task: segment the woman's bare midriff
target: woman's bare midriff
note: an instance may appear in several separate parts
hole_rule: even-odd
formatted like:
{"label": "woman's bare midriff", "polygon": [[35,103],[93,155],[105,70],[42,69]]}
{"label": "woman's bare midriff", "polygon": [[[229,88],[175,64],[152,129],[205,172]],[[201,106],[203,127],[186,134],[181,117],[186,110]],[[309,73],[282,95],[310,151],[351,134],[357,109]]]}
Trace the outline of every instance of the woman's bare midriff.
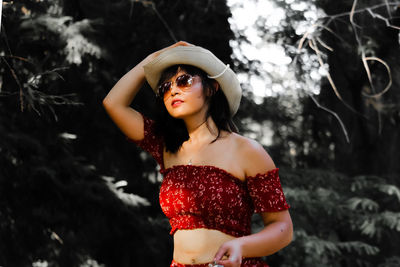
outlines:
{"label": "woman's bare midriff", "polygon": [[175,261],[184,264],[200,264],[212,262],[218,250],[222,244],[230,240],[235,239],[235,237],[224,233],[217,230],[201,228],[186,230],[179,230],[175,232],[174,237],[174,250],[173,257]]}

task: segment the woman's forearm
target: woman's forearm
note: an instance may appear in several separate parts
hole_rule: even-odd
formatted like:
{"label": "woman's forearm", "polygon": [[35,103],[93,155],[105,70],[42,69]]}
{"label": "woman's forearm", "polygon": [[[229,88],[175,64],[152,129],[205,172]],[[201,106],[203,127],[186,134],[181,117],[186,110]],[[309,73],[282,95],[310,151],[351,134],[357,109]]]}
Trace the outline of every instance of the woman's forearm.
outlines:
{"label": "woman's forearm", "polygon": [[109,106],[129,106],[140,89],[143,85],[145,81],[145,77],[143,67],[146,63],[150,61],[149,57],[148,57],[142,61],[133,68],[123,76],[121,78],[114,86],[103,100],[103,104]]}
{"label": "woman's forearm", "polygon": [[278,251],[286,246],[291,242],[293,233],[293,229],[292,222],[282,221],[277,221],[269,224],[261,231],[257,233],[251,235],[238,238],[240,242],[242,249],[242,256],[247,258],[250,257],[260,257],[270,255]]}

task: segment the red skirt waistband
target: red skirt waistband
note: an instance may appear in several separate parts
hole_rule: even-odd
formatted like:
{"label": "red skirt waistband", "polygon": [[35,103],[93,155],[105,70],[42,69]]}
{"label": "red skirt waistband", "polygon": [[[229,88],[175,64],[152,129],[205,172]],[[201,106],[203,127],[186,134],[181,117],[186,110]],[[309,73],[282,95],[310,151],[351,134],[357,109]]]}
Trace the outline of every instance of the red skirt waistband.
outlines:
{"label": "red skirt waistband", "polygon": [[209,263],[201,264],[183,264],[179,263],[174,260],[173,260],[170,266],[171,267],[209,267]]}
{"label": "red skirt waistband", "polygon": [[[241,267],[269,267],[269,265],[265,262],[260,259],[261,258],[244,258],[242,262]],[[185,264],[179,263],[173,260],[170,266],[171,267],[209,267],[213,266],[213,265],[209,263],[199,264]]]}

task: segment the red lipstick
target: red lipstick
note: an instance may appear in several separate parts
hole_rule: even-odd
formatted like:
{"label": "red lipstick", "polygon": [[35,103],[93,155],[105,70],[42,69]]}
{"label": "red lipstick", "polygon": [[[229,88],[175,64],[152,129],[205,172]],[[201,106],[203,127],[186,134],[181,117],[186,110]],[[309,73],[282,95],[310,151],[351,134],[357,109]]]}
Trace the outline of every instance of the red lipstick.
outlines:
{"label": "red lipstick", "polygon": [[179,99],[174,99],[173,101],[172,99],[171,106],[173,107],[177,107],[181,105],[184,101]]}

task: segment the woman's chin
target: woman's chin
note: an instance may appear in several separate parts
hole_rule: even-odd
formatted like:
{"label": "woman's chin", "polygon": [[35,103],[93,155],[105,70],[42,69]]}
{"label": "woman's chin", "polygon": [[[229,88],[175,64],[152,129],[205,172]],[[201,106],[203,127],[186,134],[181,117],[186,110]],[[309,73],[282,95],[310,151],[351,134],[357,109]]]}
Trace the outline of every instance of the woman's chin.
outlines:
{"label": "woman's chin", "polygon": [[170,116],[176,119],[183,119],[193,116],[194,114],[190,112],[180,111],[174,110],[176,111],[170,112],[169,111]]}
{"label": "woman's chin", "polygon": [[200,116],[200,114],[204,113],[202,109],[200,108],[191,108],[189,109],[185,107],[175,107],[177,108],[173,108],[167,109],[167,110],[170,116],[177,119],[183,119],[195,116]]}
{"label": "woman's chin", "polygon": [[188,116],[187,112],[184,112],[175,110],[173,111],[169,111],[169,115],[174,118],[177,119],[182,119],[186,117],[187,116]]}

